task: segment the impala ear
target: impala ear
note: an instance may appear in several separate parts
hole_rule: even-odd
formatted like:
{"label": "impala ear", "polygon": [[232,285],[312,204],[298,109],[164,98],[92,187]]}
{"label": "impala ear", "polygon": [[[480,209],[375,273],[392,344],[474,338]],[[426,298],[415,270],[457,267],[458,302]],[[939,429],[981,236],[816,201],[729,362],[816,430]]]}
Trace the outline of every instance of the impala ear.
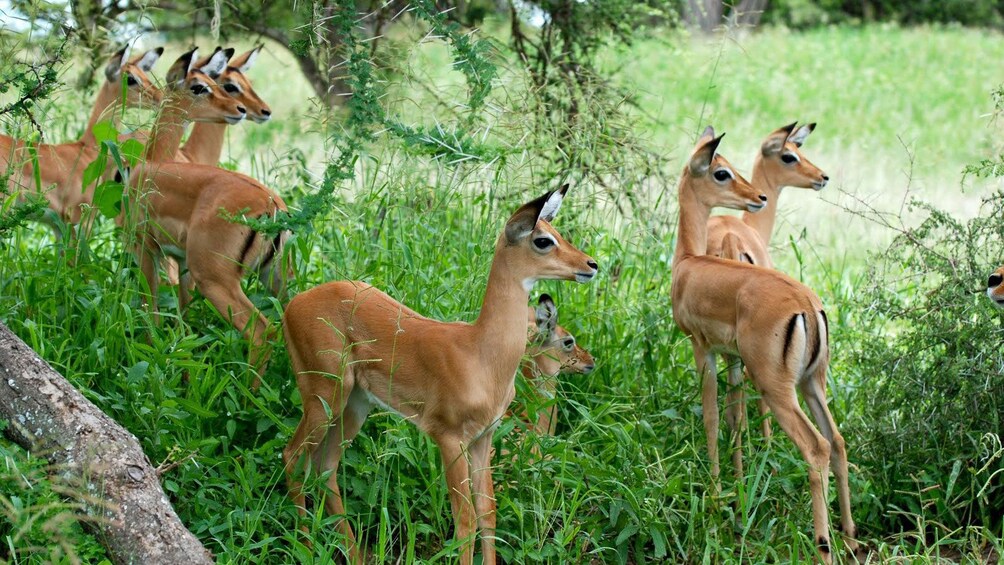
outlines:
{"label": "impala ear", "polygon": [[183,54],[173,63],[166,76],[167,85],[173,87],[181,87],[184,83],[190,70],[192,69],[198,53],[198,48],[194,46],[191,50]]}
{"label": "impala ear", "polygon": [[110,82],[117,82],[121,74],[121,69],[129,60],[129,56],[132,46],[133,40],[129,40],[121,49],[111,56],[105,70],[106,79]]}
{"label": "impala ear", "polygon": [[775,155],[781,152],[786,142],[796,126],[797,122],[793,122],[776,130],[769,135],[762,144],[761,151],[764,156],[770,156]]}
{"label": "impala ear", "polygon": [[234,52],[233,48],[224,49],[218,45],[212,55],[205,60],[198,62],[195,67],[212,78],[216,78],[225,70],[228,61]]}
{"label": "impala ear", "polygon": [[697,176],[703,176],[707,174],[710,169],[711,164],[724,133],[714,138],[714,131],[712,127],[708,126],[697,144],[688,164],[689,169],[692,175]]}
{"label": "impala ear", "polygon": [[260,44],[249,51],[238,56],[230,61],[230,66],[235,68],[242,73],[246,73],[253,65],[264,45]]}
{"label": "impala ear", "polygon": [[805,140],[814,130],[816,126],[816,123],[810,123],[802,126],[792,133],[791,132],[790,136],[786,139],[798,147],[801,147]]}
{"label": "impala ear", "polygon": [[163,47],[159,47],[147,51],[133,62],[136,66],[145,72],[151,71],[153,67],[163,53],[164,49]]}
{"label": "impala ear", "polygon": [[569,187],[567,183],[558,190],[550,192],[520,207],[508,220],[505,229],[507,243],[513,245],[531,234],[538,221],[542,220],[550,222],[554,218],[560,207],[563,198]]}
{"label": "impala ear", "polygon": [[535,309],[535,319],[539,334],[549,340],[555,331],[557,326],[558,316],[557,308],[549,294],[542,294],[538,301],[538,305]]}

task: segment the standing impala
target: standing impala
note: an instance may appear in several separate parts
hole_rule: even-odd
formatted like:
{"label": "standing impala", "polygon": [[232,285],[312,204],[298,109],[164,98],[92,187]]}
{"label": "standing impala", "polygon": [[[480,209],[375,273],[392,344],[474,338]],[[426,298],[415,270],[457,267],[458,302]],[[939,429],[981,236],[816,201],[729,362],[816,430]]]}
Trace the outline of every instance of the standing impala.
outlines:
{"label": "standing impala", "polygon": [[[848,548],[856,549],[855,526],[851,516],[846,446],[828,409],[825,396],[826,376],[829,359],[827,320],[819,299],[808,287],[777,271],[707,255],[707,224],[712,207],[719,206],[756,212],[764,207],[768,197],[746,182],[716,150],[721,140],[710,127],[703,134],[681,176],[679,187],[680,218],[672,271],[672,305],[675,322],[690,337],[703,387],[702,397],[703,417],[714,484],[717,489],[719,470],[717,445],[718,421],[716,355],[725,354],[731,363],[744,363],[751,378],[782,427],[808,461],[815,539],[823,562],[832,563],[827,502],[828,461],[836,477],[842,525]],[[796,389],[800,391],[822,433],[816,430],[798,404]]]}
{"label": "standing impala", "polygon": [[53,230],[57,238],[62,236],[62,225],[75,225],[81,222],[83,207],[92,201],[95,186],[83,187],[83,173],[87,165],[99,156],[94,129],[99,120],[113,118],[123,101],[122,81],[125,81],[125,106],[138,107],[161,102],[162,92],[152,84],[146,73],[151,69],[163,52],[163,48],[152,49],[130,60],[129,55],[129,44],[111,57],[105,71],[106,81],[102,84],[86,127],[80,139],[74,142],[59,144],[40,144],[36,146],[39,178],[40,182],[36,184],[32,157],[24,143],[5,135],[0,135],[0,173],[14,169],[7,183],[12,190],[41,191],[49,202],[49,211],[43,219]]}
{"label": "standing impala", "polygon": [[1004,266],[997,268],[989,277],[986,292],[989,299],[999,308],[1004,308]]}
{"label": "standing impala", "polygon": [[169,72],[166,101],[154,127],[147,150],[147,163],[132,172],[130,180],[130,214],[138,229],[136,250],[149,292],[149,306],[156,320],[159,279],[157,259],[167,253],[187,263],[194,286],[250,341],[250,359],[256,375],[252,386],[256,387],[269,356],[268,346],[269,324],[243,292],[240,282],[247,273],[257,270],[277,293],[284,282],[283,269],[277,268],[288,233],[284,231],[270,238],[223,216],[221,211],[253,218],[273,216],[287,207],[276,193],[250,177],[211,166],[188,163],[166,162],[177,152],[186,120],[238,123],[247,112],[237,99],[231,97],[205,73],[227,63],[222,52],[208,62],[208,67],[195,68],[195,50],[180,57]]}
{"label": "standing impala", "polygon": [[[744,211],[741,218],[724,215],[711,217],[708,222],[707,255],[745,262],[768,268],[774,268],[769,252],[769,244],[776,220],[778,201],[783,187],[789,186],[820,191],[827,185],[829,177],[806,158],[800,149],[807,137],[814,131],[816,124],[812,123],[796,128],[797,121],[771,133],[764,141],[754,163],[751,186],[768,197],[764,210],[755,213]],[[726,421],[732,430],[734,446],[732,458],[736,475],[742,477],[742,433],[746,427],[745,395],[741,368],[736,364],[729,364],[728,369],[729,390],[726,402]],[[771,437],[771,428],[766,401],[761,397],[758,402],[764,437]]]}
{"label": "standing impala", "polygon": [[[457,539],[463,540],[460,563],[470,565],[473,559],[475,530],[480,528],[483,563],[495,563],[495,503],[491,471],[492,433],[514,396],[514,378],[527,345],[527,304],[530,291],[537,280],[553,279],[589,282],[597,272],[597,263],[567,241],[551,226],[568,186],[523,205],[509,218],[497,243],[480,314],[474,323],[444,322],[425,318],[366,283],[347,281],[330,282],[296,296],[286,308],[283,327],[289,354],[303,403],[303,416],[283,454],[291,496],[302,514],[306,503],[302,483],[293,477],[302,455],[317,467],[316,473],[330,472],[325,508],[329,515],[346,515],[337,480],[337,472],[344,448],[358,432],[374,403],[390,407],[431,437],[439,446],[446,474]],[[347,540],[349,559],[356,564],[364,560],[349,523],[342,517],[336,525]]]}
{"label": "standing impala", "polygon": [[[536,422],[532,427],[538,436],[553,436],[556,428],[558,407],[553,401],[557,388],[557,378],[559,374],[589,374],[594,368],[594,359],[589,353],[577,344],[575,338],[566,330],[558,324],[558,311],[550,295],[544,294],[539,299],[537,308],[529,307],[529,318],[530,338],[526,351],[529,361],[522,363],[521,370],[522,376],[532,383],[541,396],[552,399],[551,405],[537,416]],[[524,414],[526,421],[530,422],[529,414]]]}

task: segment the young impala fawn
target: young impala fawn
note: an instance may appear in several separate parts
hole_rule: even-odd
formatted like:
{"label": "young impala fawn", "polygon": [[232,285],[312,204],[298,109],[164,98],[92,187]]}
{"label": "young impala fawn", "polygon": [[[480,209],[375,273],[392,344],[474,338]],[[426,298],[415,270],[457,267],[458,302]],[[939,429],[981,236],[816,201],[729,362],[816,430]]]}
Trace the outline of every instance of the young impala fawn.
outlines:
{"label": "young impala fawn", "polygon": [[[680,213],[677,244],[672,266],[672,305],[675,322],[690,337],[703,386],[702,408],[715,489],[719,472],[717,444],[718,422],[716,356],[723,353],[731,363],[742,363],[780,425],[808,461],[815,539],[823,562],[832,563],[827,502],[828,461],[837,480],[842,525],[848,548],[856,549],[855,526],[851,517],[846,446],[828,409],[825,396],[826,378],[829,356],[827,320],[819,299],[808,287],[777,271],[706,255],[708,218],[713,207],[720,206],[754,212],[766,206],[767,196],[746,182],[716,150],[721,140],[710,127],[703,134],[681,176],[679,184]],[[796,389],[800,391],[822,433],[816,430],[798,404]]]}
{"label": "young impala fawn", "polygon": [[[93,199],[94,185],[83,187],[83,174],[86,166],[99,156],[94,130],[99,121],[114,117],[122,103],[131,108],[158,104],[162,99],[162,92],[153,85],[146,73],[151,69],[163,52],[163,48],[152,49],[130,60],[128,45],[111,57],[105,71],[106,81],[102,84],[86,127],[80,139],[74,142],[59,144],[39,144],[35,146],[37,155],[39,182],[36,183],[33,159],[24,143],[5,135],[0,135],[0,173],[12,171],[7,184],[12,191],[42,192],[48,201],[49,209],[42,220],[50,226],[57,238],[62,237],[64,226],[75,226],[81,222],[83,210]],[[110,166],[105,168],[112,175],[114,167]],[[123,100],[123,79],[125,83],[125,95]],[[88,225],[79,228],[86,233]],[[71,229],[67,235],[74,235]]]}
{"label": "young impala fawn", "polygon": [[998,308],[1004,308],[1004,265],[995,270],[989,277],[987,285],[987,296]]}
{"label": "young impala fawn", "polygon": [[[708,240],[707,255],[749,263],[767,268],[774,268],[769,252],[769,243],[776,220],[778,201],[783,187],[789,186],[820,191],[827,185],[829,177],[806,158],[800,149],[807,137],[814,131],[816,124],[812,123],[796,128],[797,121],[771,133],[764,141],[754,163],[751,186],[768,197],[764,210],[754,213],[744,211],[741,218],[724,215],[711,217],[708,222]],[[745,395],[741,368],[736,364],[729,364],[728,369],[729,390],[726,401],[726,421],[732,430],[734,446],[732,458],[736,475],[742,477],[742,435],[746,427]],[[770,438],[772,431],[765,400],[761,397],[758,402],[764,436]]]}
{"label": "young impala fawn", "polygon": [[[237,123],[247,112],[237,99],[230,96],[202,70],[194,66],[195,51],[184,54],[168,73],[166,101],[154,127],[147,153],[147,162],[132,172],[130,182],[130,213],[138,229],[136,250],[149,294],[148,304],[156,320],[159,279],[156,260],[167,253],[187,263],[192,282],[223,316],[244,333],[250,344],[250,361],[256,373],[253,385],[256,389],[269,356],[269,324],[240,288],[242,279],[250,271],[261,272],[274,292],[280,292],[286,278],[279,264],[288,231],[269,238],[221,215],[221,210],[246,217],[271,216],[287,208],[276,193],[250,177],[210,166],[188,163],[164,162],[177,152],[186,120]],[[222,54],[208,65],[217,68],[226,55]]]}
{"label": "young impala fawn", "polygon": [[[337,480],[337,472],[344,448],[358,432],[374,403],[393,409],[432,438],[439,446],[446,474],[457,539],[464,541],[460,561],[465,565],[473,563],[475,529],[480,528],[483,563],[495,563],[494,533],[496,520],[491,465],[492,433],[514,396],[514,378],[527,345],[527,304],[530,291],[537,280],[551,279],[590,282],[597,272],[597,263],[564,239],[551,225],[568,185],[520,207],[509,219],[497,243],[480,314],[474,323],[442,322],[425,318],[367,283],[347,281],[330,282],[296,296],[286,308],[283,326],[287,346],[303,404],[303,417],[283,454],[291,497],[303,514],[306,501],[301,482],[293,477],[304,454],[317,473],[330,472],[324,506],[330,515],[346,515]],[[363,554],[346,519],[340,519],[336,525],[345,537],[350,561],[360,564]]]}
{"label": "young impala fawn", "polygon": [[[589,353],[577,344],[575,338],[566,330],[558,324],[558,311],[550,295],[543,294],[539,299],[537,308],[529,307],[529,316],[528,325],[530,334],[526,354],[529,359],[522,364],[521,373],[536,389],[541,397],[552,399],[551,405],[544,411],[537,415],[536,422],[532,427],[538,436],[553,436],[556,428],[558,407],[553,401],[557,388],[557,378],[559,374],[589,374],[594,368],[594,359]],[[531,422],[529,414],[524,413],[525,421]]]}

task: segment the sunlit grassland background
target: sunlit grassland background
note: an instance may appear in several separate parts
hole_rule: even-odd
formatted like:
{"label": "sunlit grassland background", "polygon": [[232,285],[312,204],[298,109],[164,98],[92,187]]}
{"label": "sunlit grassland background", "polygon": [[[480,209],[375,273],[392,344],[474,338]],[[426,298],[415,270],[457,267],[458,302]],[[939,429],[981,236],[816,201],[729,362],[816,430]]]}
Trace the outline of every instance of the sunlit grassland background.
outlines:
{"label": "sunlit grassland background", "polygon": [[[747,175],[765,134],[794,120],[819,123],[803,152],[832,177],[823,193],[787,189],[773,246],[777,267],[809,283],[820,294],[835,325],[830,404],[849,444],[854,515],[874,558],[981,560],[988,548],[1000,552],[1000,534],[971,519],[969,528],[940,528],[945,509],[929,501],[927,478],[890,504],[893,487],[869,462],[898,456],[862,445],[882,424],[860,411],[873,379],[887,368],[856,364],[848,353],[860,294],[868,285],[869,253],[884,248],[896,233],[863,216],[888,211],[911,225],[920,215],[902,207],[916,197],[963,217],[974,215],[996,182],[962,177],[962,167],[1000,150],[999,124],[993,123],[991,91],[1002,81],[990,62],[1004,60],[1004,43],[996,33],[963,29],[865,26],[798,32],[768,28],[753,34],[693,38],[676,31],[604,53],[601,62],[624,92],[636,132],[641,132],[664,179],[631,186],[644,205],[621,207],[617,175],[608,175],[608,186],[574,185],[555,224],[567,239],[597,258],[602,275],[588,287],[547,281],[534,291],[554,294],[563,324],[598,359],[595,374],[563,379],[557,437],[538,440],[546,457],[535,461],[510,420],[500,426],[497,442],[515,455],[496,460],[500,554],[509,562],[750,562],[808,560],[813,552],[806,470],[797,450],[782,434],[766,445],[751,410],[746,476],[735,480],[724,449],[722,495],[711,494],[698,387],[688,342],[673,324],[668,297],[676,212],[675,180],[698,132],[708,123],[727,134],[720,151]],[[298,522],[283,483],[280,452],[300,417],[299,398],[280,342],[259,393],[250,392],[244,342],[205,301],[198,301],[181,317],[170,289],[161,289],[166,320],[156,329],[140,305],[138,270],[107,219],[88,243],[89,255],[70,267],[44,226],[33,225],[7,239],[0,260],[0,314],[17,333],[103,409],[138,436],[153,463],[181,461],[162,478],[182,519],[223,562],[327,562],[341,547],[330,518],[317,515]],[[495,239],[505,219],[520,203],[549,190],[532,156],[513,153],[503,160],[458,165],[378,142],[358,161],[356,178],[336,194],[336,209],[291,244],[297,268],[294,292],[340,277],[367,280],[423,314],[440,319],[472,320],[478,311]],[[434,446],[404,421],[377,410],[348,451],[340,471],[350,521],[378,559],[432,562],[453,555],[452,527],[441,466]],[[271,123],[230,128],[223,165],[254,175],[294,205],[316,182],[327,156],[325,114],[310,101],[311,91],[283,50],[269,44],[249,77],[274,112]],[[386,104],[406,122],[429,126],[448,121],[463,82],[442,45],[432,40],[393,53]],[[481,136],[504,147],[518,147],[529,124],[520,112],[525,85],[503,68]],[[92,99],[68,89],[40,117],[50,142],[72,139],[84,125]],[[945,471],[933,480],[952,502],[953,464],[933,454],[926,467]],[[100,557],[97,543],[74,530],[82,556]],[[153,73],[161,77],[183,46],[172,45]],[[253,285],[257,299],[277,321],[279,306]],[[403,29],[402,46],[424,33]],[[129,112],[132,124],[151,119],[149,113]]]}

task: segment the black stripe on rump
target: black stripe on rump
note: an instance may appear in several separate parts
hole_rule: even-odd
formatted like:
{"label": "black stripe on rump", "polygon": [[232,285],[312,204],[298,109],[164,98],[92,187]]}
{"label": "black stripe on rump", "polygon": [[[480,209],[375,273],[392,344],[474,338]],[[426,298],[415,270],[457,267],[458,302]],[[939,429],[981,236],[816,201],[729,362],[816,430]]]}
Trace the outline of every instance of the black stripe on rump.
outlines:
{"label": "black stripe on rump", "polygon": [[826,314],[825,311],[821,310],[819,312],[821,315],[823,319],[825,332],[826,332],[826,342],[828,345],[829,332],[828,323],[828,319]]}
{"label": "black stripe on rump", "polygon": [[274,258],[281,244],[281,240],[282,232],[280,232],[273,238],[271,247],[267,250],[264,258],[260,264],[260,269],[266,268]]}
{"label": "black stripe on rump", "polygon": [[238,259],[238,268],[242,270],[245,264],[246,259],[249,252],[254,242],[254,240],[257,234],[254,230],[250,230],[245,241],[241,252]]}
{"label": "black stripe on rump", "polygon": [[798,318],[804,314],[799,313],[794,315],[788,322],[782,356],[783,361],[787,359],[788,353],[792,340]]}
{"label": "black stripe on rump", "polygon": [[740,253],[740,261],[743,261],[748,263],[752,265],[756,265],[756,264],[751,255],[747,253]]}

